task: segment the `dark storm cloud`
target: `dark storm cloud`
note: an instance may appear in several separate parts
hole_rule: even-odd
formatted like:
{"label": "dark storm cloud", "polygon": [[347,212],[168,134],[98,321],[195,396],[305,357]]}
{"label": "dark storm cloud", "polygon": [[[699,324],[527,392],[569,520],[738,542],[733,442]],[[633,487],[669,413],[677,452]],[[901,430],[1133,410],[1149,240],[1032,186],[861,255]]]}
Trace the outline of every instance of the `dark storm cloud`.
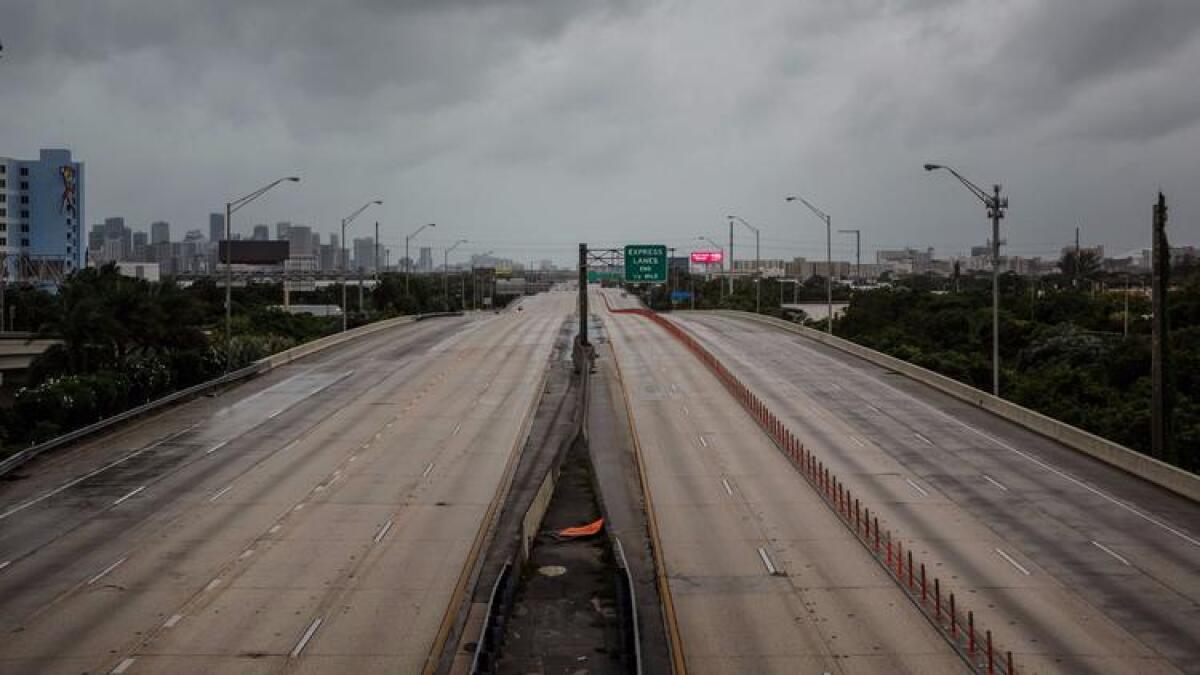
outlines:
{"label": "dark storm cloud", "polygon": [[877,244],[935,244],[947,254],[983,239],[974,210],[918,168],[928,158],[960,163],[981,181],[1002,180],[1015,192],[1008,237],[1013,242],[1065,242],[1076,222],[1118,247],[1142,246],[1146,237],[1128,225],[1145,214],[1145,193],[1160,184],[1181,196],[1175,223],[1184,237],[1197,237],[1196,207],[1185,202],[1200,177],[1200,87],[1200,4],[1192,0],[781,0],[756,3],[512,0],[186,2],[182,0],[1,1],[0,154],[25,156],[48,144],[72,146],[88,162],[89,220],[124,214],[137,223],[162,218],[193,228],[225,197],[281,173],[302,173],[302,187],[275,195],[245,219],[293,219],[325,229],[371,194],[386,200],[379,217],[403,231],[409,223],[436,220],[474,240],[530,242],[659,237],[684,245],[734,208],[761,225],[777,256],[817,252],[816,234],[779,196],[799,187]]}

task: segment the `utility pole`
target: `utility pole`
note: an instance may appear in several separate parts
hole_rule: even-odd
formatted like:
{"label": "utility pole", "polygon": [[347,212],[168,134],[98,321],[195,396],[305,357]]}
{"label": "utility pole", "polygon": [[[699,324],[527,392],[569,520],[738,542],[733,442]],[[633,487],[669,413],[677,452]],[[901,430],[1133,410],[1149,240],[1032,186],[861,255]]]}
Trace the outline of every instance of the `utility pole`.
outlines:
{"label": "utility pole", "polygon": [[587,294],[588,282],[587,259],[587,243],[579,243],[579,276],[578,280],[579,292],[578,304],[579,318],[579,340],[581,346],[588,346],[588,305]]}
{"label": "utility pole", "polygon": [[858,283],[862,283],[861,266],[861,229],[840,229],[838,233],[854,234],[856,243],[856,268],[855,275]]}
{"label": "utility pole", "polygon": [[1078,288],[1081,268],[1080,251],[1080,227],[1075,227],[1075,253],[1073,269],[1073,284]]}
{"label": "utility pole", "polygon": [[374,263],[373,261],[374,273],[373,278],[376,283],[376,288],[378,283],[379,275],[379,222],[375,221],[375,228],[374,253]]}
{"label": "utility pole", "polygon": [[730,219],[729,226],[729,262],[728,266],[729,274],[729,293],[731,300],[734,293],[734,275],[735,271],[734,254],[734,230],[733,221]]}
{"label": "utility pole", "polygon": [[1169,328],[1167,313],[1170,256],[1168,240],[1165,230],[1168,212],[1164,195],[1160,192],[1153,210],[1152,241],[1152,300],[1153,312],[1152,335],[1152,456],[1172,464],[1177,463],[1171,445],[1171,396],[1168,336]]}

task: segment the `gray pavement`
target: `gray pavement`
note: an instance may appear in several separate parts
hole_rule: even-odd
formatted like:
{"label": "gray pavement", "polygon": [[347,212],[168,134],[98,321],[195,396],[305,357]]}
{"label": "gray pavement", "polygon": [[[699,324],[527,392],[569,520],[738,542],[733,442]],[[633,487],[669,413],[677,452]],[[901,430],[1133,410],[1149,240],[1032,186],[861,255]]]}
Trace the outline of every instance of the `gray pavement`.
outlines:
{"label": "gray pavement", "polygon": [[213,398],[199,399],[80,447],[36,462],[24,470],[25,479],[0,484],[0,672],[418,672],[423,668],[471,553],[519,446],[525,416],[534,400],[555,335],[572,306],[570,294],[552,293],[523,300],[525,311],[430,321],[380,332],[291,365]]}
{"label": "gray pavement", "polygon": [[999,638],[1036,672],[1200,672],[1200,506],[885,369],[785,331],[750,321],[709,314],[680,312],[670,317],[697,337],[765,401],[856,493],[880,506],[889,526],[907,535],[905,543],[947,572],[983,617],[990,617]]}
{"label": "gray pavement", "polygon": [[964,663],[886,575],[741,407],[684,347],[642,316],[614,314],[604,317],[631,405],[652,500],[685,662],[690,673],[965,673]]}

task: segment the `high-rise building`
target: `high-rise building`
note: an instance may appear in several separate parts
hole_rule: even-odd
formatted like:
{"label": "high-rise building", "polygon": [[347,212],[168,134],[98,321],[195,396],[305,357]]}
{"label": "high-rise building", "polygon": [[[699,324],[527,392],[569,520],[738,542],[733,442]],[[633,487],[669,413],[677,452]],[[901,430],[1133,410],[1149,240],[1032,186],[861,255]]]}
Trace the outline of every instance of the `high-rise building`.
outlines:
{"label": "high-rise building", "polygon": [[209,222],[209,241],[215,243],[225,239],[225,231],[224,214],[218,213],[210,213]]}
{"label": "high-rise building", "polygon": [[287,229],[286,238],[289,242],[289,257],[294,259],[299,258],[306,258],[313,257],[312,238],[311,228],[299,225],[292,225]]}
{"label": "high-rise building", "polygon": [[254,225],[252,239],[255,240],[270,240],[270,227],[264,224]]}
{"label": "high-rise building", "polygon": [[355,238],[353,241],[353,268],[369,272],[374,271],[375,244],[373,236],[364,238]]}
{"label": "high-rise building", "polygon": [[53,281],[78,269],[84,262],[84,186],[83,163],[73,161],[69,149],[42,149],[38,160],[22,160],[0,157],[0,254],[4,255],[6,271],[10,277]]}
{"label": "high-rise building", "polygon": [[132,260],[139,262],[149,262],[149,253],[148,248],[149,238],[147,233],[143,231],[135,231],[132,237]]}
{"label": "high-rise building", "polygon": [[284,240],[288,239],[288,231],[291,226],[291,223],[287,221],[281,221],[276,224],[276,240]]}
{"label": "high-rise building", "polygon": [[419,250],[419,255],[417,267],[417,271],[428,272],[433,271],[433,266],[432,247],[421,247]]}
{"label": "high-rise building", "polygon": [[170,241],[170,224],[164,221],[156,221],[151,224],[150,229],[150,244],[155,245]]}

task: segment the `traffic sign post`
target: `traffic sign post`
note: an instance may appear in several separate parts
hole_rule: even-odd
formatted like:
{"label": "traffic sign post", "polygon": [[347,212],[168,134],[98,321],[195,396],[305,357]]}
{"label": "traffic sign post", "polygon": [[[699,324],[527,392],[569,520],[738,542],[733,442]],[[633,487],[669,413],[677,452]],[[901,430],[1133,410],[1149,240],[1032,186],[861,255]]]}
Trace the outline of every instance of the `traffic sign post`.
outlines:
{"label": "traffic sign post", "polygon": [[624,250],[625,266],[625,281],[632,283],[665,283],[667,279],[667,247],[663,245],[627,245]]}

